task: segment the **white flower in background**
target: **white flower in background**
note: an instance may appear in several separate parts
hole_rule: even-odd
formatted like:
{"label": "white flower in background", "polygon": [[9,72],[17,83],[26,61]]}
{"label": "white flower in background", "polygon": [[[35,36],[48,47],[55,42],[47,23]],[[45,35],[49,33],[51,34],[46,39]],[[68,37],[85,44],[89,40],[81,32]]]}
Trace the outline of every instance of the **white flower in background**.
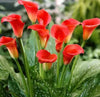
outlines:
{"label": "white flower in background", "polygon": [[56,0],[56,4],[59,6],[63,4],[62,3],[66,0]]}

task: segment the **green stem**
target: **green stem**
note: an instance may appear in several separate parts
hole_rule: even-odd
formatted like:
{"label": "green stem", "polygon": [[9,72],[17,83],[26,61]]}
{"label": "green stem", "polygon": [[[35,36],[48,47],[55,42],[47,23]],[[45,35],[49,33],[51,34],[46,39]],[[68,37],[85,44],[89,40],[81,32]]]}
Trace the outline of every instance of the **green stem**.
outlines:
{"label": "green stem", "polygon": [[65,46],[68,44],[64,43],[63,42],[63,46],[62,49],[60,53],[61,53],[60,58],[60,68],[63,64],[63,54],[62,54]]}
{"label": "green stem", "polygon": [[[40,45],[39,37],[37,32],[35,32],[36,39],[38,50],[42,49],[41,48]],[[42,68],[42,64],[39,63],[39,69],[40,77],[44,78],[43,77],[42,74],[43,76],[42,71],[43,71]]]}
{"label": "green stem", "polygon": [[35,32],[36,39],[37,43],[38,50],[40,50],[41,49],[40,44],[39,37],[37,32]]}
{"label": "green stem", "polygon": [[[74,69],[76,64],[79,57],[79,56],[78,54],[75,58],[75,59],[72,66],[72,73]],[[82,49],[84,47],[85,43],[84,39],[81,45]]]}
{"label": "green stem", "polygon": [[83,40],[83,41],[81,45],[82,49],[83,48],[86,42],[86,41]]}
{"label": "green stem", "polygon": [[29,97],[28,92],[28,88],[26,83],[25,78],[20,65],[18,61],[18,59],[14,59],[17,65],[19,71],[22,78],[23,84],[24,84],[25,92],[26,96]]}
{"label": "green stem", "polygon": [[40,62],[39,64],[39,71],[41,77],[42,75],[42,66]]}
{"label": "green stem", "polygon": [[59,76],[59,69],[60,57],[60,51],[58,54],[57,65],[57,84],[58,86]]}
{"label": "green stem", "polygon": [[39,65],[39,70],[41,78],[44,79],[44,73],[43,66],[40,62]]}
{"label": "green stem", "polygon": [[21,38],[18,38],[19,43],[23,57],[24,61],[25,68],[27,79],[28,84],[29,88],[30,97],[34,97],[32,95],[32,88],[30,75],[29,70],[29,65],[25,52],[22,40]]}
{"label": "green stem", "polygon": [[64,73],[66,69],[66,65],[64,65],[63,68],[61,75],[60,81],[59,85],[61,86],[64,74]]}
{"label": "green stem", "polygon": [[[37,31],[35,34],[36,36],[37,46],[39,51],[41,48],[39,38]],[[44,76],[43,71],[42,64],[39,63],[39,72],[41,77],[43,78],[44,77],[43,74]]]}
{"label": "green stem", "polygon": [[[71,88],[71,81],[74,69],[76,64],[79,57],[79,55],[77,55],[74,60],[71,71],[71,76],[70,80],[69,89]],[[85,43],[84,39],[81,45],[82,49],[84,47]]]}

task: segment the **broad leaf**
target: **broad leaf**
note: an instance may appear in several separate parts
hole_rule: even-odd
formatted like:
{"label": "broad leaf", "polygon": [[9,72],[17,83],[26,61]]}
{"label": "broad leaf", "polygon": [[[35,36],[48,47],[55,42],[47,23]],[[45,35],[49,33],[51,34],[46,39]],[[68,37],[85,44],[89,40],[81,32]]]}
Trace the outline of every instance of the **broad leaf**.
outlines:
{"label": "broad leaf", "polygon": [[98,59],[93,59],[91,60],[85,61],[77,64],[73,72],[72,80],[71,81],[71,85],[74,86],[78,86],[87,79],[91,77],[93,77],[100,73],[100,60]]}
{"label": "broad leaf", "polygon": [[24,87],[22,81],[21,77],[19,73],[15,73],[14,69],[12,65],[13,64],[9,62],[6,60],[7,59],[2,56],[0,56],[0,80],[7,80],[9,75],[13,78],[20,84],[21,88],[25,89],[22,87]]}
{"label": "broad leaf", "polygon": [[36,41],[35,37],[36,39],[35,35],[35,31],[32,31],[26,45],[25,46],[26,53],[30,66],[36,65],[35,64],[35,54],[36,54],[35,50],[37,49],[36,46]]}
{"label": "broad leaf", "polygon": [[[51,37],[51,33],[50,35],[50,38],[47,44],[46,50],[47,50],[52,53],[55,53],[56,55],[55,44],[55,39]],[[49,31],[50,31],[53,24],[54,24],[53,21],[51,21],[48,27]]]}
{"label": "broad leaf", "polygon": [[72,97],[99,97],[100,95],[100,73],[99,76],[94,77],[90,78],[83,83],[81,84],[80,88],[76,89],[77,90],[72,91]]}
{"label": "broad leaf", "polygon": [[[15,87],[18,88],[19,88],[18,84],[19,86],[20,84],[21,90],[18,91],[21,92],[22,92],[22,89],[24,90],[22,81],[21,77],[19,73],[15,73],[14,69],[13,68],[11,63],[6,60],[7,59],[2,56],[0,56],[0,80],[3,81],[1,80],[5,80],[9,79],[7,80],[9,81],[9,89],[10,89],[14,91],[15,92],[16,91],[17,94],[17,91],[15,89]],[[8,78],[9,74],[11,77],[12,78],[13,78],[13,80]],[[23,96],[19,96],[19,94],[16,96],[13,97],[25,97]],[[14,85],[15,85],[15,86],[14,86]],[[13,88],[13,89],[12,89],[12,88]]]}
{"label": "broad leaf", "polygon": [[0,56],[0,80],[6,80],[8,77],[9,73],[11,69],[11,67],[8,62],[4,57]]}
{"label": "broad leaf", "polygon": [[100,97],[100,83],[99,85],[95,87],[95,88],[91,94],[91,97]]}

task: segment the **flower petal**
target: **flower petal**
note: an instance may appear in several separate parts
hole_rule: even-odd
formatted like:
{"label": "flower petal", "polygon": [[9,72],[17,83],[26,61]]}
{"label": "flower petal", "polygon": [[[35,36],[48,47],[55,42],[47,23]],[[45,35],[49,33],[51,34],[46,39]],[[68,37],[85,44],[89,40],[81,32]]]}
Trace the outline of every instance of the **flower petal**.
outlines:
{"label": "flower petal", "polygon": [[19,38],[22,37],[23,32],[24,24],[21,20],[21,16],[16,14],[11,14],[13,15],[9,15],[7,16],[2,18],[1,20],[2,24],[4,22],[10,22],[11,25],[13,29],[15,36]]}
{"label": "flower petal", "polygon": [[60,52],[62,48],[63,42],[60,42],[56,40],[56,51],[59,52]]}
{"label": "flower petal", "polygon": [[15,20],[10,22],[12,26],[14,33],[16,37],[22,37],[24,27],[24,23],[20,20]]}
{"label": "flower petal", "polygon": [[83,55],[84,51],[83,49],[80,45],[76,44],[70,44],[72,45],[68,45],[64,48],[63,55],[64,64],[67,65],[65,64],[69,64],[74,56],[82,53]]}
{"label": "flower petal", "polygon": [[69,31],[67,27],[63,25],[60,25],[54,24],[51,29],[51,33],[52,37],[61,42],[65,40],[66,37],[69,33]]}
{"label": "flower petal", "polygon": [[49,39],[50,35],[49,34],[49,30],[45,29],[45,26],[44,25],[36,24],[34,25],[28,26],[28,29],[31,29],[37,31],[39,36],[42,48],[45,48]]}
{"label": "flower petal", "polygon": [[25,8],[27,12],[29,18],[32,22],[36,22],[38,9],[38,4],[30,1],[18,0],[18,3],[22,5],[24,5]]}
{"label": "flower petal", "polygon": [[62,25],[63,25],[67,26],[70,33],[66,38],[65,41],[65,43],[69,42],[72,36],[72,34],[74,30],[80,23],[80,22],[72,18],[69,19],[64,21],[63,20]]}
{"label": "flower petal", "polygon": [[89,19],[85,20],[82,22],[83,32],[83,40],[88,40],[90,37],[95,28],[99,25],[100,25],[100,19],[98,18],[92,18],[94,19]]}
{"label": "flower petal", "polygon": [[81,23],[80,22],[72,18],[69,19],[62,22],[62,25],[64,25],[68,27],[70,33],[72,33],[76,27],[77,26]]}
{"label": "flower petal", "polygon": [[37,17],[39,24],[46,26],[50,23],[51,19],[51,17],[49,13],[43,9],[42,9],[38,11]]}
{"label": "flower petal", "polygon": [[15,39],[8,37],[6,37],[4,36],[0,38],[0,46],[5,45],[7,48],[12,58],[18,58],[18,52],[17,48],[16,39]]}
{"label": "flower petal", "polygon": [[28,29],[33,29],[31,30],[39,31],[46,28],[45,27],[44,25],[37,24],[33,24],[35,25],[28,26]]}
{"label": "flower petal", "polygon": [[13,41],[13,38],[9,38],[9,37],[2,36],[0,39],[0,46],[5,45],[6,45],[12,41]]}
{"label": "flower petal", "polygon": [[52,63],[56,61],[57,59],[57,55],[55,54],[49,54],[51,53],[46,50],[41,50],[37,52],[36,56],[37,56],[40,63]]}
{"label": "flower petal", "polygon": [[64,49],[63,54],[66,54],[64,55],[68,54],[73,55],[77,55],[81,53],[84,53],[84,51],[82,47],[80,45],[76,44],[70,44],[72,45],[67,45]]}
{"label": "flower petal", "polygon": [[10,22],[14,20],[20,20],[21,18],[21,16],[16,14],[12,14],[7,16],[6,16],[1,19],[1,23],[6,22]]}

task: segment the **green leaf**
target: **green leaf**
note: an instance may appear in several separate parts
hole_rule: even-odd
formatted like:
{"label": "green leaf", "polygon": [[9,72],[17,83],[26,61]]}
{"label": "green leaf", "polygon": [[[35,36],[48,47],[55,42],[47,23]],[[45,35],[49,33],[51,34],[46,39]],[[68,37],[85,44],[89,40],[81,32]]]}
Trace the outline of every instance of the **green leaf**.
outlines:
{"label": "green leaf", "polygon": [[7,88],[3,86],[6,84],[3,85],[1,81],[0,83],[0,97],[11,97],[10,94],[9,94],[7,89],[5,89]]}
{"label": "green leaf", "polygon": [[93,77],[100,73],[100,60],[98,59],[93,59],[91,60],[85,61],[77,64],[75,67],[75,69],[74,69],[72,78],[71,83],[72,86],[77,88],[81,83],[88,79],[88,78]]}
{"label": "green leaf", "polygon": [[4,57],[0,56],[0,80],[6,80],[7,79],[9,74],[9,70],[11,69],[7,61]]}
{"label": "green leaf", "polygon": [[35,54],[36,54],[35,50],[37,49],[36,46],[35,33],[37,32],[33,31],[32,31],[29,38],[27,42],[27,44],[25,44],[25,51],[29,62],[30,66],[34,66],[35,64]]}
{"label": "green leaf", "polygon": [[70,79],[70,73],[71,75],[70,70],[69,66],[68,65],[66,69],[65,76],[64,85],[68,84]]}
{"label": "green leaf", "polygon": [[26,97],[23,92],[19,85],[16,81],[16,80],[11,77],[9,77],[8,82],[8,87],[10,92],[13,96],[14,97]]}
{"label": "green leaf", "polygon": [[[73,94],[77,93],[77,96],[75,97],[99,97],[100,95],[100,74],[97,75],[97,76],[90,78],[83,83],[80,87],[81,88],[79,88],[72,93]],[[73,97],[73,96],[72,95],[72,97]]]}
{"label": "green leaf", "polygon": [[55,41],[50,35],[50,38],[47,45],[46,50],[50,51],[49,52],[57,54],[55,47]]}
{"label": "green leaf", "polygon": [[22,81],[21,77],[19,73],[15,73],[15,72],[11,63],[6,60],[7,59],[2,56],[0,56],[0,80],[2,81],[3,80],[7,80],[9,75],[15,79],[20,85],[24,90]]}
{"label": "green leaf", "polygon": [[[49,52],[57,54],[56,50],[55,49],[55,39],[51,37],[51,36],[50,34],[50,38],[47,44],[46,50],[50,51]],[[49,32],[51,28],[54,23],[52,22],[54,21],[51,21],[48,27],[49,30]]]}
{"label": "green leaf", "polygon": [[100,4],[100,0],[77,0],[79,1],[72,6],[73,10],[72,17],[80,21],[84,21],[82,20],[92,18],[99,17],[100,17],[99,8]]}
{"label": "green leaf", "polygon": [[[100,79],[97,77],[92,77],[94,78],[90,78],[83,83],[80,87],[80,88],[77,89],[72,92],[72,97],[92,97],[93,95],[93,93],[95,89],[98,85],[99,82],[100,84]],[[96,93],[95,96],[96,97]],[[75,96],[75,94],[76,94],[76,95]]]}
{"label": "green leaf", "polygon": [[[34,66],[36,63],[36,53],[38,49],[37,46],[37,42],[35,33],[37,32],[33,31],[32,31],[26,44],[25,45],[25,51],[29,62],[30,66]],[[55,41],[50,35],[50,38],[47,44],[46,50],[50,51],[52,53],[56,53],[55,46]],[[52,20],[48,27],[49,31],[50,30],[53,24],[54,24]],[[52,49],[51,50],[51,48],[52,48]]]}
{"label": "green leaf", "polygon": [[[16,85],[20,85],[21,89],[25,90],[23,89],[23,85],[22,80],[19,73],[15,73],[14,69],[13,68],[11,63],[6,60],[7,59],[2,56],[0,56],[0,80],[2,81],[3,80],[7,80],[8,78],[9,84],[9,89],[10,89],[14,91],[15,93],[15,90],[17,94],[17,89],[16,91],[15,87],[18,88],[16,87],[20,88]],[[10,79],[9,81],[8,76],[10,75],[13,79],[14,80]],[[26,96],[22,96],[16,95],[18,96],[13,96],[16,97],[24,97]],[[5,95],[4,97],[6,97]],[[8,95],[7,97],[9,97]],[[15,82],[14,83],[14,81],[15,81]],[[14,87],[14,85],[15,85],[15,86]],[[13,88],[14,89],[12,89],[12,88]],[[20,90],[19,89],[19,91],[20,91]]]}
{"label": "green leaf", "polygon": [[98,85],[97,85],[93,91],[91,93],[91,97],[100,97],[100,84]]}
{"label": "green leaf", "polygon": [[5,56],[5,57],[10,59],[11,57],[9,56],[9,52],[8,52],[6,48],[5,50],[5,46],[1,46],[3,47],[0,47],[0,55]]}

